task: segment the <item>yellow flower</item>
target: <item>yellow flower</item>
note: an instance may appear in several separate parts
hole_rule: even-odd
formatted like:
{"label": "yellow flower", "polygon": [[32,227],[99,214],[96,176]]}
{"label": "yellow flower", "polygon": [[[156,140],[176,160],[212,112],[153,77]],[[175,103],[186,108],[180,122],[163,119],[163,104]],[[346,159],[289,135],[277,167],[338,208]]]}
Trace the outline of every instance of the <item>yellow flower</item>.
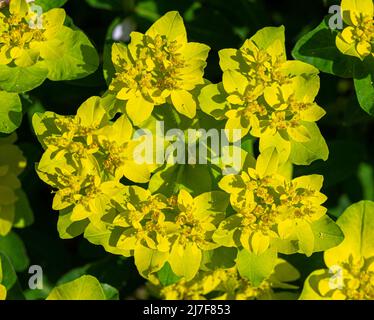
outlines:
{"label": "yellow flower", "polygon": [[309,276],[305,282],[303,291],[300,299],[353,300],[374,300],[374,263],[373,236],[372,229],[374,225],[374,202],[368,201],[362,201],[352,205],[338,218],[337,223],[344,233],[345,239],[337,246],[324,252],[324,258],[326,265],[329,269],[323,269],[315,271]]}
{"label": "yellow flower", "polygon": [[[229,131],[228,139],[232,141],[250,134],[260,139],[260,152],[268,147],[276,147],[285,162],[289,159],[293,163],[300,165],[305,165],[319,158],[326,159],[328,154],[328,148],[315,122],[324,117],[325,111],[314,102],[320,88],[319,71],[314,67],[300,61],[290,61],[286,58],[284,28],[267,27],[260,30],[252,37],[246,41],[240,49],[224,49],[219,52],[221,68],[223,72],[222,83],[206,85],[201,91],[199,98],[201,109],[218,120],[226,120],[225,128]],[[239,131],[241,136],[231,134],[234,130]]]}
{"label": "yellow flower", "polygon": [[155,22],[145,34],[131,32],[131,43],[126,47],[120,44],[114,44],[112,50],[112,58],[116,71],[114,78],[108,90],[116,94],[117,99],[126,101],[126,112],[136,126],[149,118],[155,106],[167,103],[172,104],[178,112],[190,118],[194,118],[196,111],[196,104],[193,91],[197,86],[204,83],[203,75],[207,56],[210,49],[206,45],[187,41],[187,36],[183,21],[178,12],[169,12]]}
{"label": "yellow flower", "polygon": [[[214,271],[201,271],[193,280],[189,281],[182,279],[174,284],[164,287],[158,287],[158,292],[160,297],[167,300],[203,300],[207,299],[220,300],[269,300],[282,298],[295,299],[296,295],[290,292],[283,291],[289,289],[296,289],[297,287],[285,283],[290,282],[298,279],[299,275],[296,269],[282,259],[278,259],[275,268],[270,276],[257,285],[253,285],[249,280],[240,275],[236,267],[225,269],[218,269]],[[282,289],[282,292],[275,292],[276,289]]]}
{"label": "yellow flower", "polygon": [[326,201],[326,197],[318,191],[322,188],[323,176],[314,175],[300,177],[292,180],[284,176],[280,172],[278,152],[271,147],[260,154],[254,167],[249,167],[237,175],[227,175],[219,183],[220,188],[230,194],[230,202],[237,213],[229,217],[221,223],[213,238],[216,242],[226,246],[242,246],[246,249],[260,255],[278,240],[297,240],[299,244],[299,250],[308,255],[312,253],[314,246],[314,236],[310,224],[325,215],[326,209],[320,205]]}
{"label": "yellow flower", "polygon": [[11,0],[8,8],[4,12],[0,12],[0,64],[7,65],[13,62],[16,66],[27,67],[32,65],[40,59],[50,59],[56,56],[58,49],[62,42],[56,39],[56,35],[61,33],[65,18],[65,11],[62,9],[53,9],[45,13],[38,17],[36,13],[31,11],[28,3],[24,0]]}
{"label": "yellow flower", "polygon": [[374,14],[374,6],[372,0],[362,0],[358,1],[354,0],[343,0],[341,4],[342,14],[344,22],[348,25],[336,38],[336,44],[339,50],[344,54],[360,58],[362,60],[371,55],[374,56],[373,48],[374,46],[374,22],[373,18]]}

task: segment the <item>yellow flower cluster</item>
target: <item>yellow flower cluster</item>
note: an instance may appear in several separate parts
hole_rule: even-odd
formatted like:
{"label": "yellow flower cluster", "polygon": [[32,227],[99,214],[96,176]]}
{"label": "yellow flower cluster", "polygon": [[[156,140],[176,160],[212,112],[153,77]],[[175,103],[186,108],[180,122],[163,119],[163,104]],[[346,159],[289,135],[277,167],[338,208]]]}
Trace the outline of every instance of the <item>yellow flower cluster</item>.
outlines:
{"label": "yellow flower cluster", "polygon": [[120,44],[114,44],[112,51],[112,58],[116,71],[109,90],[115,94],[117,99],[125,101],[125,110],[135,125],[139,125],[150,117],[154,107],[168,103],[174,106],[178,112],[190,118],[194,118],[196,114],[196,99],[193,90],[199,85],[204,84],[203,76],[207,58],[210,48],[204,44],[188,42],[183,21],[178,12],[169,12],[156,22],[152,26],[146,33],[132,32],[130,44],[126,47]]}
{"label": "yellow flower cluster", "polygon": [[[31,11],[29,6],[25,0],[11,0],[9,5],[8,14],[0,12],[0,64],[7,65],[13,63],[17,66],[26,67],[33,65],[40,59],[49,59],[56,56],[55,50],[63,43],[55,37],[63,32],[63,26],[65,19],[65,11],[61,9],[53,9],[39,16],[35,12]],[[40,26],[37,23],[42,22]]]}
{"label": "yellow flower cluster", "polygon": [[216,242],[229,246],[242,246],[248,250],[260,254],[267,250],[271,244],[276,246],[276,240],[299,241],[299,250],[309,255],[313,252],[314,244],[314,237],[311,224],[325,216],[327,209],[321,206],[327,199],[320,191],[324,177],[316,175],[299,177],[291,180],[279,173],[279,158],[276,150],[271,148],[266,150],[258,157],[255,168],[250,167],[236,175],[230,175],[223,177],[219,184],[221,188],[230,194],[230,201],[232,206],[237,213],[227,218],[221,225],[213,237]]}
{"label": "yellow flower cluster", "polygon": [[342,16],[345,23],[347,25],[343,30],[336,38],[336,44],[339,50],[344,54],[360,58],[362,60],[369,56],[374,56],[374,18],[373,20],[374,12],[373,0],[362,0],[358,1],[350,0],[342,0],[341,6]]}
{"label": "yellow flower cluster", "polygon": [[[286,55],[284,33],[284,28],[267,27],[261,30],[245,42],[239,50],[233,49],[224,49],[219,52],[221,68],[223,72],[222,84],[205,86],[199,97],[202,110],[219,119],[226,119],[226,129],[241,129],[242,137],[249,133],[253,136],[260,138],[260,146],[261,150],[270,145],[276,146],[279,151],[285,151],[285,161],[289,158],[295,143],[314,143],[315,136],[317,131],[315,123],[325,115],[325,111],[314,102],[319,89],[319,83],[318,70],[310,65],[297,61],[288,61]],[[222,96],[223,103],[219,104],[215,102],[217,96]]]}
{"label": "yellow flower cluster", "polygon": [[276,264],[274,271],[269,277],[263,280],[260,284],[254,285],[248,280],[240,275],[237,268],[219,269],[212,271],[201,272],[197,277],[190,281],[180,280],[176,283],[163,287],[158,287],[150,284],[151,290],[156,292],[161,298],[168,300],[203,300],[207,299],[226,300],[269,300],[282,298],[285,299],[294,299],[297,295],[290,290],[295,290],[297,287],[287,283],[295,281],[299,278],[299,273],[290,264],[280,258]]}
{"label": "yellow flower cluster", "polygon": [[52,209],[61,210],[74,206],[71,218],[74,221],[80,221],[90,216],[94,211],[96,202],[100,199],[109,201],[111,194],[122,187],[119,181],[123,176],[134,182],[143,183],[148,182],[150,175],[150,168],[146,165],[138,165],[134,159],[134,149],[140,141],[132,140],[133,128],[126,116],[122,116],[114,122],[109,122],[104,108],[99,97],[92,97],[82,104],[75,117],[69,116],[61,116],[48,111],[42,115],[35,115],[33,119],[34,128],[42,144],[46,150],[38,166],[37,171],[40,178],[58,190],[55,195]]}

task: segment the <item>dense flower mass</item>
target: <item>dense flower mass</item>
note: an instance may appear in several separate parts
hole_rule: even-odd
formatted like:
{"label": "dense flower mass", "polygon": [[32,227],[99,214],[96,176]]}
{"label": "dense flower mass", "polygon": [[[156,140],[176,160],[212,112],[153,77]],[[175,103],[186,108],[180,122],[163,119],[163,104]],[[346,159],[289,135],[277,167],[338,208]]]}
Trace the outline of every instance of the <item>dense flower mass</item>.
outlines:
{"label": "dense flower mass", "polygon": [[181,16],[176,12],[169,12],[161,18],[144,34],[137,32],[131,32],[131,43],[126,47],[120,44],[114,44],[112,51],[112,58],[116,71],[109,90],[115,93],[117,99],[126,101],[126,112],[136,126],[149,118],[154,107],[167,103],[172,104],[178,112],[190,118],[194,118],[196,114],[196,103],[193,91],[198,85],[204,84],[203,76],[209,49],[206,45],[187,41],[186,31]]}
{"label": "dense flower mass", "polygon": [[[323,205],[327,198],[322,192],[323,176],[311,175],[292,178],[292,164],[308,164],[315,160],[327,158],[328,148],[315,123],[326,113],[315,101],[319,88],[318,70],[305,63],[287,60],[283,27],[261,29],[239,49],[220,50],[220,62],[224,80],[219,84],[207,84],[204,73],[209,47],[203,44],[188,42],[183,20],[177,12],[169,12],[156,21],[146,33],[132,32],[130,44],[113,44],[111,57],[115,71],[110,80],[109,90],[101,97],[92,97],[81,105],[74,116],[63,116],[49,111],[32,115],[34,130],[45,151],[36,169],[40,178],[54,189],[53,209],[60,211],[57,226],[61,238],[71,238],[82,235],[93,244],[102,246],[109,253],[133,258],[140,275],[147,279],[159,297],[167,299],[262,299],[297,298],[290,290],[297,289],[292,283],[299,278],[298,272],[278,255],[300,253],[309,256],[337,245],[343,238],[340,228],[326,214],[327,209]],[[239,145],[243,161],[239,165],[239,173],[224,175],[225,160],[219,155],[210,155],[219,159],[216,163],[193,164],[155,163],[141,164],[137,161],[145,150],[138,148],[144,141],[146,131],[156,143],[162,138],[155,124],[161,117],[166,127],[180,130],[184,136],[193,127],[239,129],[242,137],[249,135],[260,140],[257,161],[253,156],[257,151]],[[200,147],[200,136],[193,140]],[[237,146],[227,146],[229,152]],[[237,142],[229,135],[230,143]]]}
{"label": "dense flower mass", "polygon": [[374,6],[372,0],[362,0],[358,1],[348,0],[342,0],[341,7],[343,20],[347,26],[343,30],[336,38],[336,44],[339,50],[344,54],[357,57],[363,60],[368,56],[374,56],[374,22],[373,18],[374,14]]}
{"label": "dense flower mass", "polygon": [[299,273],[290,264],[283,260],[279,259],[276,264],[274,269],[270,276],[257,285],[252,284],[251,281],[240,275],[237,268],[219,269],[212,271],[201,272],[197,277],[190,281],[180,280],[173,284],[163,287],[158,288],[151,284],[152,290],[156,290],[161,298],[168,300],[203,300],[207,299],[230,300],[270,300],[279,298],[288,299],[295,297],[295,294],[288,290],[293,290],[298,288],[286,282],[296,281],[299,277]]}
{"label": "dense flower mass", "polygon": [[90,216],[98,200],[110,199],[111,195],[122,186],[119,181],[123,176],[133,181],[141,183],[148,182],[150,175],[150,168],[146,165],[138,165],[134,158],[134,149],[139,142],[132,139],[133,129],[126,116],[122,116],[114,122],[109,121],[98,97],[93,97],[88,100],[79,108],[76,116],[62,116],[49,112],[41,116],[35,115],[33,121],[36,132],[46,151],[38,165],[37,171],[41,179],[58,190],[55,195],[53,205],[54,210],[62,210],[73,206],[72,220],[77,221],[82,220]]}
{"label": "dense flower mass", "polygon": [[23,155],[22,152],[14,143],[16,139],[16,135],[12,135],[6,138],[0,138],[0,236],[4,236],[8,234],[12,227],[16,219],[16,205],[19,195],[18,191],[21,189],[21,183],[18,177],[26,167],[26,160]]}
{"label": "dense flower mass", "polygon": [[[127,188],[116,207],[118,214],[113,218],[112,226],[116,228],[116,233],[120,235],[115,246],[134,255],[136,260],[151,251],[159,256],[157,265],[152,269],[152,273],[162,267],[168,261],[174,273],[180,276],[184,276],[187,280],[191,280],[196,274],[200,266],[203,251],[211,250],[220,246],[212,241],[212,235],[219,223],[224,217],[228,200],[224,193],[220,191],[204,193],[194,199],[186,190],[181,190],[178,195],[167,198],[159,194],[153,195],[147,190],[135,186]],[[184,261],[190,261],[187,266]],[[148,270],[139,270],[146,272]]]}
{"label": "dense flower mass", "polygon": [[227,218],[221,225],[213,238],[219,243],[229,246],[242,246],[248,250],[260,254],[269,248],[269,246],[274,245],[273,240],[279,239],[286,240],[299,240],[300,251],[309,255],[313,252],[314,244],[314,237],[311,224],[324,216],[327,210],[321,206],[327,199],[320,191],[324,177],[316,175],[299,177],[291,180],[279,173],[279,158],[276,149],[266,149],[257,160],[255,168],[249,167],[238,175],[228,175],[220,181],[219,186],[230,194],[230,202],[237,213]]}

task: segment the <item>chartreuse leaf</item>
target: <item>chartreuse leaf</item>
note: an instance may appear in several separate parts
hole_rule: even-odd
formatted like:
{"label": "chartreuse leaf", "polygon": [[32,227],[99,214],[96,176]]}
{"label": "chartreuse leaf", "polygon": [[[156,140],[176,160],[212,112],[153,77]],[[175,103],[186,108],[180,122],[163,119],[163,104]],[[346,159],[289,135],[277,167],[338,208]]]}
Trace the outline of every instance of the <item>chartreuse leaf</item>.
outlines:
{"label": "chartreuse leaf", "polygon": [[47,298],[47,300],[107,300],[112,296],[112,292],[109,292],[106,287],[105,291],[102,284],[93,276],[85,275],[73,281],[60,285],[53,289]]}
{"label": "chartreuse leaf", "polygon": [[86,228],[89,223],[88,219],[83,220],[79,221],[72,221],[71,219],[72,211],[68,210],[64,210],[60,212],[57,225],[57,229],[61,238],[64,239],[70,239],[78,236],[84,233],[84,232]]}
{"label": "chartreuse leaf", "polygon": [[310,64],[316,67],[321,71],[342,77],[350,78],[353,77],[355,58],[341,53],[336,46],[335,40],[338,33],[336,30],[332,30],[328,25],[329,17],[326,17],[316,28],[300,38],[292,52],[294,58]]}
{"label": "chartreuse leaf", "polygon": [[311,138],[310,140],[305,142],[301,142],[291,141],[291,148],[289,161],[297,165],[310,165],[313,161],[321,159],[325,161],[328,159],[329,152],[328,147],[325,140],[322,135],[318,127],[315,123],[305,122],[302,124],[306,127],[310,134]]}
{"label": "chartreuse leaf", "polygon": [[29,259],[27,255],[25,247],[21,239],[18,235],[12,232],[4,237],[0,237],[0,251],[8,256],[15,270],[19,272],[24,271],[28,267],[29,263]]}
{"label": "chartreuse leaf", "polygon": [[194,278],[200,267],[202,256],[201,251],[195,243],[188,242],[183,246],[177,242],[173,244],[168,260],[173,271],[179,276],[184,277],[188,281]]}
{"label": "chartreuse leaf", "polygon": [[22,106],[21,101],[18,95],[14,93],[9,93],[4,91],[0,91],[0,133],[10,133],[14,131],[18,128],[21,123],[22,115]]}
{"label": "chartreuse leaf", "polygon": [[135,262],[136,266],[139,272],[143,277],[148,278],[150,274],[159,271],[164,265],[167,259],[167,253],[160,252],[156,250],[150,249],[141,245],[139,245],[135,251],[135,256],[134,254]]}
{"label": "chartreuse leaf", "polygon": [[[331,274],[329,274],[328,270],[316,270],[308,276],[308,277],[305,281],[304,285],[303,290],[299,298],[299,300],[321,300],[322,298],[318,293],[318,286],[319,282],[327,277],[331,277]],[[325,298],[323,299],[327,299],[329,298]]]}
{"label": "chartreuse leaf", "polygon": [[311,223],[311,228],[314,235],[314,247],[313,252],[317,252],[324,251],[337,246],[343,241],[344,237],[343,233],[339,227],[332,219],[325,215],[320,219]]}
{"label": "chartreuse leaf", "polygon": [[59,40],[61,40],[63,44],[58,49],[58,53],[54,59],[46,60],[45,63],[48,69],[48,78],[53,81],[70,80],[81,78],[93,73],[97,69],[99,62],[98,54],[87,36],[79,30],[75,31],[67,27],[63,27],[63,31],[59,36]]}
{"label": "chartreuse leaf", "polygon": [[374,202],[370,201],[361,201],[352,205],[341,215],[337,221],[338,225],[344,233],[345,237],[343,241],[340,245],[325,252],[325,261],[328,266],[336,264],[347,259],[351,255],[357,258],[363,257],[366,258],[370,258],[374,256],[374,235],[373,231],[374,225]]}
{"label": "chartreuse leaf", "polygon": [[236,261],[238,270],[241,276],[249,280],[253,286],[257,286],[261,284],[263,280],[269,277],[273,271],[275,266],[277,262],[277,252],[272,248],[270,248],[261,254],[257,255],[244,249],[239,252]]}
{"label": "chartreuse leaf", "polygon": [[227,94],[224,89],[222,82],[217,84],[208,84],[202,89],[198,98],[200,107],[204,112],[212,116],[218,120],[224,119],[225,113],[228,109],[227,102],[226,103]]}
{"label": "chartreuse leaf", "polygon": [[44,62],[39,62],[29,67],[23,67],[17,66],[11,67],[7,65],[0,65],[0,88],[6,91],[11,92],[19,93],[29,91],[41,85],[46,79],[48,74],[48,70]]}

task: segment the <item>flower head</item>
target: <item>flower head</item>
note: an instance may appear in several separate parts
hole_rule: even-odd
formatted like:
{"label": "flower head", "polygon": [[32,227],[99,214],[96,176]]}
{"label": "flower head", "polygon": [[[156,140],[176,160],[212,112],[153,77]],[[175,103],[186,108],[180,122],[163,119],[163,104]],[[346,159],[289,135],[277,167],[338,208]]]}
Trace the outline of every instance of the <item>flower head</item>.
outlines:
{"label": "flower head", "polygon": [[154,107],[167,103],[172,104],[178,112],[190,118],[194,117],[196,113],[196,104],[192,90],[204,83],[203,77],[206,60],[209,50],[208,46],[198,43],[188,42],[183,20],[177,12],[169,12],[155,22],[145,34],[131,32],[131,41],[128,47],[118,44],[113,45],[112,58],[116,71],[115,75],[109,88],[110,91],[115,93],[117,99],[126,101],[126,112],[136,126],[149,118]]}
{"label": "flower head", "polygon": [[[289,61],[286,56],[284,31],[283,27],[275,28],[270,27],[259,30],[252,38],[246,40],[241,49],[224,49],[219,52],[220,58],[220,65],[223,72],[222,83],[206,85],[201,91],[199,99],[202,110],[219,120],[226,120],[225,128],[230,132],[234,130],[240,130],[242,137],[249,134],[260,139],[260,149],[263,150],[270,146],[276,146],[286,162],[290,157],[297,158],[294,153],[298,143],[311,144],[305,150],[318,143],[321,153],[327,154],[327,148],[326,143],[320,143],[323,139],[315,123],[324,116],[325,111],[314,102],[319,90],[320,85],[317,69],[310,65],[299,61]],[[306,153],[301,155],[298,160],[292,158],[292,162],[299,164],[311,163],[310,156]],[[229,134],[229,140],[238,139]]]}
{"label": "flower head", "polygon": [[362,0],[358,1],[350,0],[342,0],[342,4],[341,4],[343,20],[347,26],[344,29],[336,38],[336,44],[339,50],[344,54],[357,57],[363,60],[368,56],[374,56],[373,47],[374,49],[374,22],[373,18],[374,14],[374,6],[372,0]]}
{"label": "flower head", "polygon": [[38,13],[32,11],[29,4],[24,0],[11,0],[8,7],[4,9],[5,11],[0,12],[0,64],[9,65],[13,63],[17,66],[26,67],[33,65],[39,60],[52,59],[56,56],[56,52],[62,43],[55,37],[59,34],[61,34],[65,18],[65,13],[63,9],[53,9],[38,16]]}
{"label": "flower head", "polygon": [[222,222],[213,238],[218,243],[228,246],[240,246],[259,254],[268,249],[277,239],[288,240],[298,240],[301,252],[311,255],[314,245],[314,238],[310,223],[319,219],[326,213],[326,209],[321,206],[327,198],[319,192],[322,186],[323,177],[316,175],[299,177],[292,180],[284,176],[280,172],[278,152],[270,147],[258,157],[255,167],[250,167],[238,174],[225,176],[218,184],[222,189],[230,194],[230,201],[236,213]]}
{"label": "flower head", "polygon": [[324,259],[328,270],[323,269],[315,271],[309,276],[305,282],[301,298],[302,299],[353,300],[374,300],[374,260],[373,239],[371,229],[374,222],[374,203],[370,201],[362,201],[352,205],[338,218],[337,223],[344,233],[344,240],[337,246],[324,252]]}
{"label": "flower head", "polygon": [[[193,280],[189,281],[182,279],[171,285],[157,288],[158,293],[163,299],[170,300],[203,300],[207,299],[222,300],[267,300],[276,299],[278,295],[289,294],[288,298],[296,298],[296,296],[289,292],[274,293],[276,289],[295,289],[297,288],[285,283],[296,280],[299,276],[298,271],[284,260],[278,259],[275,268],[270,276],[257,285],[252,284],[250,280],[240,275],[236,267],[225,269],[219,269],[212,271],[201,271]],[[285,272],[280,270],[287,271],[287,277]]]}

